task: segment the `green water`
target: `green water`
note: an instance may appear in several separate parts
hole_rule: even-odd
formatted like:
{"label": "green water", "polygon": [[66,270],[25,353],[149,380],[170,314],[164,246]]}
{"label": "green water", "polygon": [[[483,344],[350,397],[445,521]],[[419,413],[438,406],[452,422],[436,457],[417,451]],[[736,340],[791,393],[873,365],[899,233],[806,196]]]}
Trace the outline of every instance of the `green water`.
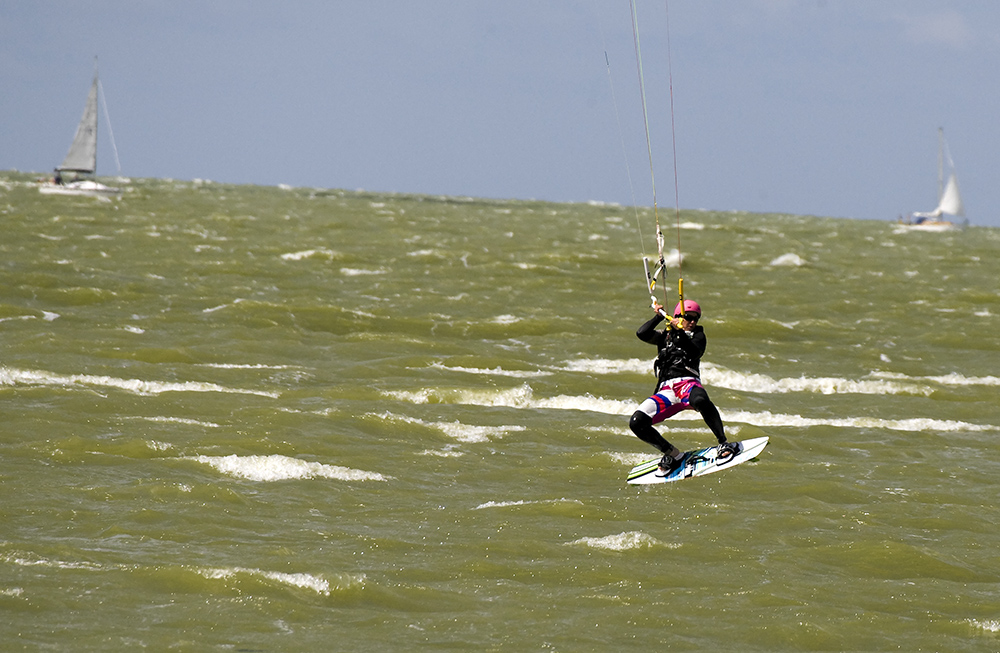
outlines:
{"label": "green water", "polygon": [[[734,439],[769,435],[770,445],[757,462],[685,483],[637,488],[623,482],[629,467],[656,454],[627,431],[628,414],[652,390],[651,349],[633,335],[649,314],[633,208],[133,180],[120,200],[42,196],[26,174],[2,173],[0,177],[0,610],[0,648],[7,650],[380,651],[384,650],[993,651],[1000,647],[999,447],[1000,229],[978,228],[943,234],[898,231],[889,223],[774,215],[682,211],[685,294],[701,303],[709,342],[703,378]],[[670,440],[689,450],[713,440],[695,413],[685,413],[668,422]],[[649,254],[653,215],[640,210]]]}

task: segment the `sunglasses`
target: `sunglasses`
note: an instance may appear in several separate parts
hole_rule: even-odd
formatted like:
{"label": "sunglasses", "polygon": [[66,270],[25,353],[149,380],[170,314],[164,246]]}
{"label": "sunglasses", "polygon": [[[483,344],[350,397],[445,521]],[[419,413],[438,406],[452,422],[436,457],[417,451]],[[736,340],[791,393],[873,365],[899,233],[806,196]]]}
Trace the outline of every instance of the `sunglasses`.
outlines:
{"label": "sunglasses", "polygon": [[687,313],[686,315],[678,314],[674,315],[675,318],[684,319],[688,321],[693,322],[698,320],[700,316],[696,313]]}

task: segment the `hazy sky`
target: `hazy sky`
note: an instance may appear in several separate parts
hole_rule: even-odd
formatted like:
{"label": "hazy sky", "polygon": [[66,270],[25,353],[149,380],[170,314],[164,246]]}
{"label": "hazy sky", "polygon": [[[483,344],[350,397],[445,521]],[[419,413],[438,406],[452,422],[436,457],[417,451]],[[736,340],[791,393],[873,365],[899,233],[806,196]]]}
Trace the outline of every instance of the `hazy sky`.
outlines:
{"label": "hazy sky", "polygon": [[[628,0],[330,0],[273,2],[224,0],[92,1],[0,0],[0,168],[45,172],[62,162],[81,114],[96,56],[124,176],[493,197],[634,204],[653,204]],[[1000,78],[1000,1],[983,0],[637,0],[658,204],[674,206],[667,44],[668,24],[672,62],[679,198],[681,208],[733,209],[887,220],[937,205],[937,127],[945,129],[971,224],[1000,226]],[[117,173],[102,117],[99,174]]]}

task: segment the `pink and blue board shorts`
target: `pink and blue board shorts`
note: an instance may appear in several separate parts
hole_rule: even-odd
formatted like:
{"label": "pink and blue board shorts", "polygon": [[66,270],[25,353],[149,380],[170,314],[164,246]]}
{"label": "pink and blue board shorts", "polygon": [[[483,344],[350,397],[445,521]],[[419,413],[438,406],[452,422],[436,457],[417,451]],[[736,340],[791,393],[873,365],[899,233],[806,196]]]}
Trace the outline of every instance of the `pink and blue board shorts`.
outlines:
{"label": "pink and blue board shorts", "polygon": [[693,409],[689,403],[691,389],[703,387],[698,379],[691,377],[683,377],[668,380],[661,385],[657,393],[644,400],[637,409],[651,417],[653,425],[675,415],[684,410]]}

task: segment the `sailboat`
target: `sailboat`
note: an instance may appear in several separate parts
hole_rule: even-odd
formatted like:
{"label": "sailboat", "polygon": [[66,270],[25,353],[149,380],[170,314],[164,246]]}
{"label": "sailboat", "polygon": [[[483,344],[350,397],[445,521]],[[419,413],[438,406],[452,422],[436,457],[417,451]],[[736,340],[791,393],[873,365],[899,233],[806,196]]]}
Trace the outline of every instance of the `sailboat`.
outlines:
{"label": "sailboat", "polygon": [[[931,212],[914,212],[905,220],[900,219],[900,223],[909,229],[929,231],[945,231],[967,226],[968,222],[965,218],[963,202],[960,194],[954,165],[943,134],[943,129],[939,127],[938,186],[938,206]],[[947,170],[948,176],[946,182],[944,177]]]}
{"label": "sailboat", "polygon": [[99,82],[96,66],[94,77],[86,102],[83,114],[79,123],[72,143],[62,164],[55,169],[54,176],[39,187],[40,192],[46,194],[99,196],[111,197],[120,194],[121,190],[97,182],[95,178],[97,153],[98,100]]}

